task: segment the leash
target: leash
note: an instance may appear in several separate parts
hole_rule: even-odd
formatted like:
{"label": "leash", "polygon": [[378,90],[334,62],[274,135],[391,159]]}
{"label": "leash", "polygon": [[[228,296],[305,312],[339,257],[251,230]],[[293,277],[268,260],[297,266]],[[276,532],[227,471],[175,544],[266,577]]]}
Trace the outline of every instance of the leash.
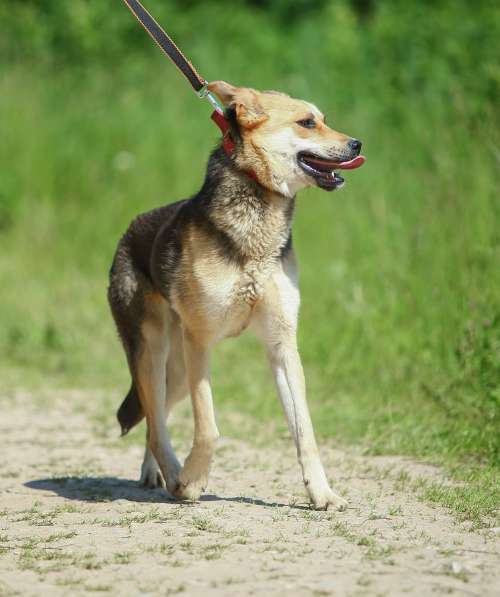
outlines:
{"label": "leash", "polygon": [[174,42],[153,17],[138,0],[123,0],[132,13],[157,45],[173,63],[189,82],[198,96],[203,99],[207,99],[214,108],[211,118],[220,129],[223,136],[223,147],[226,154],[230,156],[234,150],[234,143],[230,136],[230,126],[224,115],[224,109],[213,94],[207,89],[208,82],[198,74],[195,68]]}

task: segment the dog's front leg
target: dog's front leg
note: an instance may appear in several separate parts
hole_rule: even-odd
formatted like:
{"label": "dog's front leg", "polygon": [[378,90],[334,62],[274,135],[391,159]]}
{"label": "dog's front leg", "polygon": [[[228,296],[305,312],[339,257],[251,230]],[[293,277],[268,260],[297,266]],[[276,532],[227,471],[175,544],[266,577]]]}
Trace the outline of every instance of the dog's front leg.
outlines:
{"label": "dog's front leg", "polygon": [[262,338],[265,344],[280,399],[284,409],[290,431],[295,442],[298,458],[302,471],[304,483],[315,508],[320,509],[336,508],[342,511],[348,503],[332,491],[328,483],[319,455],[306,398],[304,374],[297,347],[296,334],[300,298],[297,284],[293,256],[284,265],[269,281],[262,301],[255,310],[254,323],[255,330]]}
{"label": "dog's front leg", "polygon": [[216,424],[210,382],[209,350],[205,344],[186,331],[184,335],[184,352],[193,410],[194,420],[194,439],[191,451],[185,462],[180,474],[176,496],[186,499],[193,500],[198,499],[207,486],[209,471],[216,442],[219,436]]}
{"label": "dog's front leg", "polygon": [[299,461],[302,471],[304,483],[314,506],[318,509],[327,509],[331,507],[343,510],[346,506],[347,502],[330,489],[319,455],[312,424],[306,400],[304,375],[299,354],[297,349],[295,337],[276,338],[268,346],[268,353],[280,399],[286,415],[290,431],[295,441]]}

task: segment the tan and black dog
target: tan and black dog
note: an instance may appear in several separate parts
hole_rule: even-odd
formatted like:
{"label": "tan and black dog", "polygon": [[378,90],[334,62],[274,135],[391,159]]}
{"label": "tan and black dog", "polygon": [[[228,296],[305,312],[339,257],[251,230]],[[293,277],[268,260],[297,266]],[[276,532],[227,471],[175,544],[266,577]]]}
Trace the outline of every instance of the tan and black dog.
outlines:
{"label": "tan and black dog", "polygon": [[[331,490],[321,463],[306,401],[304,375],[297,347],[296,332],[300,298],[291,234],[296,191],[315,184],[330,191],[342,185],[344,180],[332,169],[355,168],[365,160],[359,155],[361,143],[328,127],[321,112],[313,105],[276,92],[260,92],[218,81],[208,85],[224,105],[235,150],[228,156],[221,145],[211,155],[203,188],[193,197],[138,215],[120,241],[110,273],[109,302],[127,357],[132,379],[131,388],[117,414],[124,434],[145,416],[147,423],[146,447],[140,481],[148,487],[165,486],[175,497],[194,500],[205,490],[214,449],[218,436],[210,384],[210,351],[217,341],[251,328],[264,342],[279,394],[296,447],[304,482],[314,507],[321,509],[345,507],[346,502]],[[190,393],[195,426],[193,446],[184,466],[180,465],[172,448],[165,422],[174,404]]]}

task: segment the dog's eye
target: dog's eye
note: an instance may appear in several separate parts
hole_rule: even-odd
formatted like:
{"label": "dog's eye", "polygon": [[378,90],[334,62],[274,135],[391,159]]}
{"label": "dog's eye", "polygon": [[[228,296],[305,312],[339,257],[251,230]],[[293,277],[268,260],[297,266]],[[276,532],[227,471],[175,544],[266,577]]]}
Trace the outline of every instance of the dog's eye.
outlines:
{"label": "dog's eye", "polygon": [[315,120],[312,118],[306,118],[308,119],[303,119],[296,122],[299,126],[310,129],[315,128],[316,124]]}

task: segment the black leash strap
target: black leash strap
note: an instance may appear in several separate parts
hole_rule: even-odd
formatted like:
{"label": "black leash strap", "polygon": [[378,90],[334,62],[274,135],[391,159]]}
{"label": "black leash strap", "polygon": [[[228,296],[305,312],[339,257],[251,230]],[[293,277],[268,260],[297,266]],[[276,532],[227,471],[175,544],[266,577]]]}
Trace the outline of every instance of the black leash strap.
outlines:
{"label": "black leash strap", "polygon": [[192,64],[187,59],[173,41],[152,16],[138,0],[123,0],[133,14],[151,37],[160,48],[171,60],[190,83],[195,91],[202,97],[206,97],[208,93],[206,90],[206,82],[198,73]]}

